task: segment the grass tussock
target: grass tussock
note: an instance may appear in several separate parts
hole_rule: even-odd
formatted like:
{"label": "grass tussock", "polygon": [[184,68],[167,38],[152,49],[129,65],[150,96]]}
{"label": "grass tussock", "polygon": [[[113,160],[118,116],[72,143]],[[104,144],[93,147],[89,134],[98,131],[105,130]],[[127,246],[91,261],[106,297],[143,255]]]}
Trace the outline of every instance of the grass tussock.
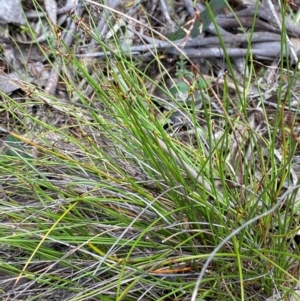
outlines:
{"label": "grass tussock", "polygon": [[[124,50],[125,33],[116,33],[106,41],[97,36],[92,23],[83,28],[88,39],[95,39],[106,56],[102,59],[82,59],[75,55],[73,49],[61,42],[53,53],[60,59],[59,80],[72,102],[50,93],[27,82],[22,85],[23,100],[19,101],[2,93],[1,112],[7,114],[11,123],[3,129],[3,151],[0,157],[1,209],[0,238],[0,283],[2,300],[149,300],[263,300],[279,291],[282,298],[290,295],[299,280],[299,251],[294,239],[298,231],[298,209],[297,178],[293,169],[294,159],[298,153],[297,114],[289,109],[290,92],[296,87],[296,71],[290,67],[287,74],[292,74],[288,90],[283,81],[278,84],[278,100],[271,110],[259,97],[253,102],[247,91],[252,86],[260,86],[261,72],[250,58],[242,81],[237,78],[229,56],[224,56],[229,72],[215,82],[213,77],[203,76],[183,54],[177,63],[172,65],[154,49],[152,59],[145,63]],[[283,59],[278,74],[281,79],[288,63]]]}

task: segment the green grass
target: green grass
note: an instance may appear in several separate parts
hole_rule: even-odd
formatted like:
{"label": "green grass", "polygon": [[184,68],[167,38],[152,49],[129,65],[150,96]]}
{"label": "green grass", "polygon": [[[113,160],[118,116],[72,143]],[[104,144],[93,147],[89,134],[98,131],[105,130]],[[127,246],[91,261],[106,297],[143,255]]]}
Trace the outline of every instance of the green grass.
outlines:
{"label": "green grass", "polygon": [[[55,55],[61,54],[60,80],[65,86],[73,102],[64,103],[59,97],[52,96],[28,83],[23,83],[30,95],[23,103],[2,94],[1,111],[7,112],[13,121],[12,129],[4,140],[7,149],[0,157],[0,177],[3,192],[0,201],[1,222],[0,227],[0,273],[5,279],[0,291],[1,300],[21,299],[33,301],[58,296],[60,300],[162,300],[263,300],[277,291],[287,297],[299,280],[299,249],[291,250],[290,242],[298,230],[297,204],[297,188],[290,178],[291,161],[297,150],[297,143],[293,134],[295,119],[291,114],[288,122],[279,102],[271,117],[264,103],[256,111],[251,107],[246,91],[233,96],[230,86],[230,77],[235,87],[258,83],[259,77],[249,51],[249,78],[245,77],[241,83],[234,76],[234,68],[227,54],[225,60],[229,69],[229,77],[225,75],[221,92],[218,96],[210,82],[188,69],[184,56],[177,72],[180,84],[174,82],[175,70],[166,67],[155,49],[153,59],[147,67],[120,49],[122,35],[117,33],[106,42],[95,35],[95,28],[89,27],[84,30],[97,41],[106,55],[103,61],[77,59],[73,50],[61,42]],[[177,132],[166,128],[165,123],[170,113],[162,112],[157,107],[167,103],[173,112],[180,112],[188,129]],[[189,107],[177,97],[176,89],[188,89]],[[278,93],[285,98],[285,107],[289,107],[290,93],[285,93],[283,80],[278,87]],[[33,101],[43,112],[43,116],[36,117],[29,109]],[[160,79],[151,77],[149,69],[154,66],[164,76]],[[287,65],[282,63],[279,70],[281,76]],[[167,87],[167,79],[173,82],[173,88]],[[289,87],[291,91],[296,84],[296,79]],[[202,106],[197,106],[200,97],[203,101]],[[85,93],[87,85],[91,92]]]}

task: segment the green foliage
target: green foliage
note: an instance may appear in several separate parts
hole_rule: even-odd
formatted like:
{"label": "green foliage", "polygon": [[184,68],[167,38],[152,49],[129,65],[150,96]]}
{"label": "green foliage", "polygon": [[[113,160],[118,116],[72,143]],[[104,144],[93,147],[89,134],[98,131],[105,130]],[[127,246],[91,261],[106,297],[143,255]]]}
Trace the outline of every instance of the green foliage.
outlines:
{"label": "green foliage", "polygon": [[195,17],[193,21],[192,25],[187,25],[185,29],[181,28],[181,27],[173,33],[168,36],[169,40],[173,41],[184,38],[187,34],[187,32],[190,32],[190,37],[194,38],[198,36],[202,31],[206,30],[209,25],[211,24],[212,20],[212,15],[215,16],[217,15],[219,11],[227,5],[226,0],[211,0],[207,6],[207,8],[203,10],[200,14],[200,18]]}
{"label": "green foliage", "polygon": [[171,88],[170,86],[169,92],[175,99],[189,102],[193,101],[197,101],[200,99],[200,95],[199,91],[207,89],[209,83],[205,81],[202,77],[195,78],[195,75],[188,69],[187,65],[187,61],[181,55],[176,64],[176,72],[175,74],[178,80]]}

